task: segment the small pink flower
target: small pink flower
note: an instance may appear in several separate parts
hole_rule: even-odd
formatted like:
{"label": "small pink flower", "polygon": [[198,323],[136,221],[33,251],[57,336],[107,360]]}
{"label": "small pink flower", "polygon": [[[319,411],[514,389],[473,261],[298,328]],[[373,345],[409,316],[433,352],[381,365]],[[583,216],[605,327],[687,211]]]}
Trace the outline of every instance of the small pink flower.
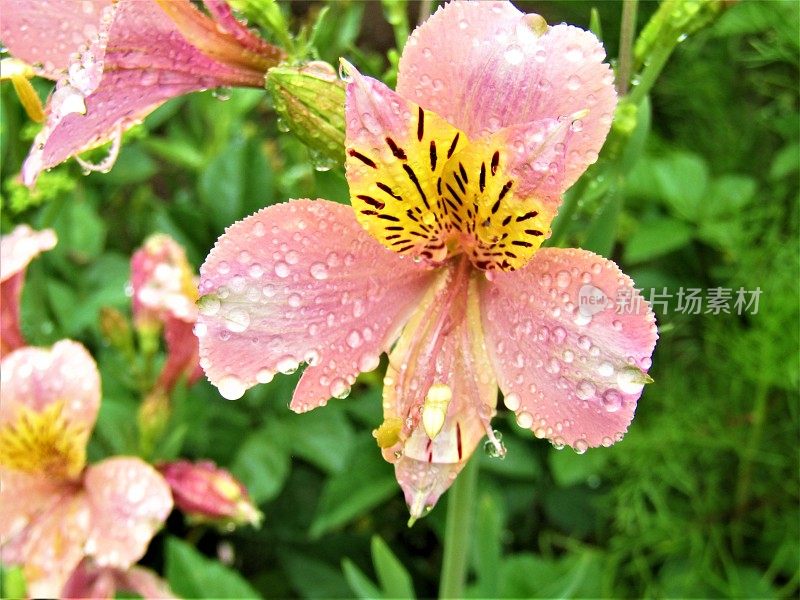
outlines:
{"label": "small pink flower", "polygon": [[[484,435],[499,455],[505,451],[491,428],[499,387],[518,424],[557,446],[569,445],[579,452],[619,441],[626,431],[647,378],[657,334],[654,316],[628,279],[613,262],[581,249],[538,248],[548,235],[564,191],[594,162],[609,130],[616,101],[612,75],[602,46],[591,33],[566,25],[547,26],[541,16],[524,14],[506,2],[453,2],[440,9],[409,38],[400,61],[397,93],[342,62],[349,79],[346,106],[346,171],[353,208],[329,202],[301,200],[269,207],[227,229],[201,268],[198,332],[202,367],[225,398],[238,398],[249,387],[307,363],[290,405],[298,413],[346,396],[358,373],[376,369],[381,352],[390,352],[383,397],[384,421],[374,434],[386,460],[392,462],[413,518],[425,514],[451,484]],[[626,311],[613,303],[623,292],[632,301]]]}
{"label": "small pink flower", "polygon": [[167,583],[150,570],[135,566],[125,570],[108,567],[100,567],[90,559],[84,559],[69,578],[61,592],[60,598],[75,598],[112,599],[116,597],[117,590],[136,593],[143,598],[150,599],[169,599],[178,597],[171,591]]}
{"label": "small pink flower", "polygon": [[169,393],[181,376],[185,376],[190,384],[197,380],[202,373],[198,363],[198,341],[192,330],[197,318],[197,282],[182,247],[167,235],[157,234],[149,237],[141,248],[134,253],[131,260],[131,284],[133,296],[133,311],[136,327],[141,331],[156,333],[163,326],[168,352],[167,360],[158,381],[159,387]]}
{"label": "small pink flower", "polygon": [[172,507],[170,491],[162,476],[140,459],[132,457],[114,457],[90,466],[85,465],[86,444],[96,419],[100,401],[100,379],[94,360],[80,344],[64,339],[49,349],[28,347],[14,351],[2,360],[0,394],[0,536],[3,562],[23,565],[31,597],[56,597],[83,557],[90,557],[99,565],[125,570],[142,557],[154,533],[161,527]]}
{"label": "small pink flower", "polygon": [[26,345],[20,327],[20,299],[27,266],[32,259],[42,252],[53,248],[57,242],[55,232],[49,229],[38,232],[25,225],[19,225],[11,233],[0,238],[0,359],[11,351]]}
{"label": "small pink flower", "polygon": [[211,461],[202,461],[194,463],[187,460],[180,460],[163,464],[158,468],[171,488],[176,507],[194,520],[218,523],[224,527],[246,524],[258,525],[263,517],[250,499],[245,487],[226,470],[218,467]]}
{"label": "small pink flower", "polygon": [[84,0],[77,6],[73,0],[4,0],[0,37],[13,56],[33,65],[37,74],[59,81],[46,107],[46,121],[22,169],[22,179],[28,185],[33,185],[39,173],[83,151],[114,139],[110,160],[95,166],[83,163],[84,167],[107,171],[113,164],[122,131],[135,124],[166,100],[187,93],[222,86],[263,87],[264,73],[283,58],[283,52],[255,35],[235,18],[224,0],[205,0],[210,17],[197,10],[189,0]]}

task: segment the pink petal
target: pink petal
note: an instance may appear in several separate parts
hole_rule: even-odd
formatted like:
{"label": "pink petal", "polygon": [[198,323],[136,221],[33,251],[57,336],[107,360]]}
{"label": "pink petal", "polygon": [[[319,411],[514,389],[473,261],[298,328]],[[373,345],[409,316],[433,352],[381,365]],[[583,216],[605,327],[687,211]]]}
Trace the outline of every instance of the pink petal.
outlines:
{"label": "pink petal", "polygon": [[524,15],[509,3],[493,2],[468,3],[455,1],[441,8],[415,31],[407,42],[400,61],[397,90],[400,95],[440,114],[455,126],[467,132],[471,139],[519,123],[564,117],[589,109],[570,151],[566,180],[567,188],[595,160],[609,129],[616,101],[612,70],[604,62],[605,50],[592,33],[564,24],[551,27],[540,37],[533,27],[542,20],[534,15]]}
{"label": "pink petal", "polygon": [[27,347],[15,351],[3,358],[0,370],[0,426],[15,421],[18,406],[24,406],[39,413],[53,402],[64,401],[63,414],[68,423],[82,427],[87,440],[95,422],[100,402],[100,379],[96,364],[91,356],[81,344],[68,340],[58,341],[51,349]]}
{"label": "pink petal", "polygon": [[117,588],[116,579],[117,570],[104,567],[97,567],[91,559],[83,559],[79,564],[65,584],[60,594],[60,598],[73,598],[114,599]]}
{"label": "pink petal", "polygon": [[478,304],[476,281],[469,281],[471,268],[463,257],[457,264],[444,271],[414,312],[391,353],[385,381],[383,404],[385,422],[392,420],[402,424],[398,442],[383,449],[384,457],[395,465],[397,479],[403,490],[412,518],[419,518],[434,506],[440,496],[452,483],[484,435],[491,431],[489,423],[495,412],[497,389],[483,338]]}
{"label": "pink petal", "polygon": [[[520,426],[532,429],[537,437],[546,437],[556,445],[568,444],[580,452],[599,445],[609,445],[621,439],[631,421],[646,378],[657,336],[655,317],[647,304],[633,287],[633,282],[612,262],[584,250],[547,248],[539,250],[524,269],[511,273],[499,273],[482,287],[483,322],[489,352],[507,407],[515,412]],[[622,300],[630,297],[627,307]]]}
{"label": "pink petal", "polygon": [[[258,87],[263,86],[263,73],[247,68],[224,64],[211,58],[184,39],[176,25],[154,0],[120,0],[112,9],[101,33],[106,37],[97,40],[69,64],[69,78],[60,81],[49,102],[47,123],[36,139],[22,170],[23,182],[32,186],[39,172],[55,165],[78,153],[106,142],[138,122],[164,101],[191,92],[215,87],[240,85]],[[85,102],[85,111],[80,110]]]}
{"label": "pink petal", "polygon": [[85,0],[78,2],[74,0],[3,0],[3,17],[0,21],[0,38],[13,56],[33,65],[41,65],[37,72],[41,75],[55,80],[68,67],[70,55],[84,43],[98,34],[103,9],[111,4],[112,0]]}
{"label": "pink petal", "polygon": [[230,6],[226,0],[203,0],[208,11],[213,17],[219,27],[236,39],[242,47],[263,56],[275,55],[278,59],[282,54],[280,50],[268,43],[252,31],[244,24],[237,19],[233,14]]}
{"label": "pink petal", "polygon": [[301,361],[309,364],[294,394],[291,409],[302,412],[323,404],[332,396],[345,396],[357,373],[377,368],[379,355],[392,341],[431,279],[430,272],[408,260],[403,260],[374,241],[357,223],[352,208],[327,201],[298,200],[269,207],[231,226],[219,240],[201,268],[200,314],[196,331],[200,338],[201,363],[209,379],[225,398],[236,399],[256,383],[270,381],[276,371],[293,372]]}
{"label": "pink petal", "polygon": [[158,386],[169,393],[181,378],[185,377],[188,385],[194,384],[202,375],[202,370],[199,364],[199,342],[193,331],[194,323],[175,318],[168,318],[165,324],[164,335],[167,346],[167,358],[158,380]]}
{"label": "pink petal", "polygon": [[85,496],[74,489],[54,498],[52,504],[45,510],[38,514],[28,527],[9,544],[3,547],[3,561],[9,564],[20,564],[24,566],[28,595],[32,598],[58,598],[64,585],[83,557],[83,547],[86,537],[89,519],[89,512]]}
{"label": "pink petal", "polygon": [[57,239],[53,230],[48,229],[38,232],[25,225],[19,225],[10,234],[2,236],[0,242],[0,357],[26,344],[20,328],[20,298],[25,275],[25,270],[29,262],[41,252],[52,249],[56,245]]}
{"label": "pink petal", "polygon": [[134,566],[124,572],[117,572],[117,584],[119,589],[136,593],[143,598],[150,599],[167,599],[178,598],[170,588],[167,582],[162,579],[150,570],[138,566]]}
{"label": "pink petal", "polygon": [[93,557],[98,565],[116,567],[126,569],[142,557],[153,535],[161,528],[173,505],[169,487],[158,472],[138,458],[116,457],[101,462],[88,468],[85,477],[85,488],[91,512],[91,527],[86,544],[86,554]]}

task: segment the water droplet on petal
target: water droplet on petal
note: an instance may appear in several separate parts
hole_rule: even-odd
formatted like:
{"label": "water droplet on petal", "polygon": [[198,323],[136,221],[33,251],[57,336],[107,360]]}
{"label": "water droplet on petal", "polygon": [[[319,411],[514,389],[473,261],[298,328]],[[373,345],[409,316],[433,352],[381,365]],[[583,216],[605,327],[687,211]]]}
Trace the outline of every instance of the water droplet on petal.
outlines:
{"label": "water droplet on petal", "polygon": [[289,267],[286,263],[282,262],[276,262],[274,269],[276,276],[282,278],[286,278],[290,273]]}
{"label": "water droplet on petal", "polygon": [[507,408],[512,411],[517,411],[521,404],[521,400],[519,396],[515,393],[511,393],[504,396],[504,403]]}
{"label": "water droplet on petal", "polygon": [[229,311],[225,316],[225,325],[228,330],[235,333],[240,333],[246,331],[250,324],[250,315],[246,310],[239,308]]}
{"label": "water droplet on petal", "polygon": [[317,280],[324,280],[328,278],[328,273],[326,265],[320,262],[316,262],[311,265],[310,269],[310,273],[313,278]]}
{"label": "water droplet on petal", "polygon": [[330,393],[332,397],[339,399],[344,399],[349,395],[350,391],[350,387],[342,378],[334,379],[330,386]]}
{"label": "water droplet on petal", "polygon": [[532,414],[526,411],[522,411],[517,414],[516,417],[517,424],[522,428],[529,429],[532,427],[534,419]]}
{"label": "water droplet on petal", "polygon": [[588,445],[587,441],[583,439],[579,439],[574,442],[573,447],[574,451],[578,454],[584,454],[587,450],[589,446]]}
{"label": "water droplet on petal", "polygon": [[241,380],[235,375],[229,375],[222,378],[217,385],[220,395],[229,400],[235,400],[241,398],[245,391],[245,386]]}
{"label": "water droplet on petal", "polygon": [[221,302],[218,296],[214,294],[207,294],[199,298],[197,302],[198,310],[201,315],[208,316],[212,316],[218,312],[221,306]]}
{"label": "water droplet on petal", "polygon": [[604,407],[607,412],[617,412],[622,406],[623,399],[621,394],[617,391],[613,389],[609,389],[602,395],[602,402]]}
{"label": "water droplet on petal", "polygon": [[274,373],[267,368],[263,368],[258,371],[256,375],[256,379],[258,383],[265,384],[270,382],[274,377]]}
{"label": "water droplet on petal", "polygon": [[596,391],[595,387],[590,381],[586,380],[581,380],[578,384],[576,388],[576,394],[579,399],[584,400],[588,400],[594,396]]}
{"label": "water droplet on petal", "polygon": [[523,51],[520,47],[516,45],[512,45],[505,51],[504,56],[507,62],[512,65],[518,65],[522,63],[524,59],[524,55]]}
{"label": "water droplet on petal", "polygon": [[564,288],[568,287],[571,281],[571,275],[565,270],[561,270],[556,276],[556,283],[560,288]]}

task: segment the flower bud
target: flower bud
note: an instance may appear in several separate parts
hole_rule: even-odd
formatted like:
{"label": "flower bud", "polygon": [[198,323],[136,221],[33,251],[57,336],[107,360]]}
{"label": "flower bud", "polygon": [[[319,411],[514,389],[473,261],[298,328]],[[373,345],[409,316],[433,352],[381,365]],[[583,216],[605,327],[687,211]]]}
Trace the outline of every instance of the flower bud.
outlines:
{"label": "flower bud", "polygon": [[325,62],[315,61],[299,67],[281,66],[269,69],[266,79],[266,88],[271,94],[278,117],[285,127],[312,150],[320,161],[318,168],[330,167],[332,163],[342,164],[344,160],[345,120],[344,114],[345,98],[345,88],[332,66]]}
{"label": "flower bud", "polygon": [[159,470],[171,488],[175,505],[186,514],[190,520],[214,523],[228,529],[243,524],[259,525],[263,516],[253,504],[244,486],[226,470],[218,467],[211,461],[201,461],[193,463],[187,460],[180,460],[159,465]]}
{"label": "flower bud", "polygon": [[104,339],[113,347],[119,350],[126,352],[132,351],[133,347],[133,340],[131,326],[128,318],[115,308],[109,307],[102,307],[100,313],[100,329]]}

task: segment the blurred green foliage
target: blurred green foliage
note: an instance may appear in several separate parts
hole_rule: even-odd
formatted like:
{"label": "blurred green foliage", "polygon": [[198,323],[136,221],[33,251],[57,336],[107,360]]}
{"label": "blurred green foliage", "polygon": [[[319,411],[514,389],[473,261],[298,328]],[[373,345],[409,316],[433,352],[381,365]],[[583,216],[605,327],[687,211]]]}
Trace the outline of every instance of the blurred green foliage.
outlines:
{"label": "blurred green foliage", "polygon": [[[796,597],[800,588],[798,486],[798,160],[798,5],[789,1],[743,2],[727,9],[715,23],[680,43],[647,100],[632,112],[627,149],[606,168],[603,161],[569,193],[575,209],[560,222],[559,245],[591,248],[617,260],[641,288],[676,292],[680,287],[762,289],[758,314],[680,314],[673,303],[656,307],[661,334],[648,387],[624,441],[580,456],[534,439],[501,410],[496,420],[509,451],[504,461],[482,456],[468,595],[472,597]],[[81,340],[93,351],[103,376],[103,402],[89,457],[139,452],[136,416],[142,391],[164,355],[128,357],[107,343],[99,329],[101,309],[111,307],[129,316],[128,261],[133,251],[152,232],[168,232],[185,246],[191,262],[197,267],[226,226],[264,206],[292,198],[326,198],[346,203],[348,195],[342,169],[316,170],[313,156],[293,135],[280,131],[265,93],[252,89],[197,94],[167,103],[127,135],[118,161],[111,173],[83,176],[74,161],[44,174],[33,193],[14,181],[34,132],[7,84],[2,85],[3,233],[20,222],[56,229],[60,244],[31,264],[23,297],[23,330],[32,344],[47,345],[65,337]],[[380,423],[380,377],[371,373],[360,378],[350,397],[311,414],[293,415],[287,406],[298,375],[282,377],[252,390],[238,403],[225,402],[205,381],[176,393],[169,427],[150,459],[210,458],[242,478],[265,515],[264,527],[227,533],[185,523],[177,513],[154,541],[143,562],[165,574],[176,592],[186,597],[429,597],[437,593],[445,503],[409,530],[402,495],[369,432]],[[336,62],[341,55],[390,83],[396,67],[397,47],[418,7],[387,0],[382,3],[343,2],[249,7],[270,39],[295,44],[297,53]],[[550,21],[589,26],[592,2],[524,3],[520,7],[540,12]],[[610,57],[616,53],[620,5],[601,1],[592,19],[596,31],[601,23]],[[19,589],[18,570],[3,576],[5,595]],[[640,30],[657,6],[644,2],[639,8]],[[302,36],[287,37],[283,23]]]}

